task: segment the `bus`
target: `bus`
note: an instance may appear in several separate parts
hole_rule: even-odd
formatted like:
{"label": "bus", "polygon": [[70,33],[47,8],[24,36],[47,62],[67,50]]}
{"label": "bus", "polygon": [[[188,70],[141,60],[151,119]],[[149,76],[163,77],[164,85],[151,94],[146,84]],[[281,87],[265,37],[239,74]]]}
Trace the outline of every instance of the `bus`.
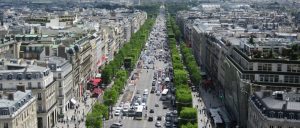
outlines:
{"label": "bus", "polygon": [[161,94],[161,100],[163,101],[167,100],[167,95],[169,90],[168,89],[164,89]]}
{"label": "bus", "polygon": [[134,119],[139,120],[141,120],[143,116],[143,109],[144,107],[140,105],[141,106],[137,106]]}

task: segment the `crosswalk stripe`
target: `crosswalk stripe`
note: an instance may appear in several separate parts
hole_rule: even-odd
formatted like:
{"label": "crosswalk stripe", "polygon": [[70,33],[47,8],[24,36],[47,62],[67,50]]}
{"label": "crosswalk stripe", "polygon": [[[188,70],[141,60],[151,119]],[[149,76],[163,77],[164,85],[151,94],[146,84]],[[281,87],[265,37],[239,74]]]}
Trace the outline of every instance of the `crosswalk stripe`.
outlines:
{"label": "crosswalk stripe", "polygon": [[[119,120],[124,120],[125,119],[134,120],[134,117],[130,117],[124,116],[123,117],[119,116],[116,116],[112,119]],[[165,116],[161,116],[161,121],[165,121]],[[158,116],[153,116],[153,120],[156,121]],[[148,118],[150,116],[147,116],[147,118],[143,117],[143,120],[147,120]]]}

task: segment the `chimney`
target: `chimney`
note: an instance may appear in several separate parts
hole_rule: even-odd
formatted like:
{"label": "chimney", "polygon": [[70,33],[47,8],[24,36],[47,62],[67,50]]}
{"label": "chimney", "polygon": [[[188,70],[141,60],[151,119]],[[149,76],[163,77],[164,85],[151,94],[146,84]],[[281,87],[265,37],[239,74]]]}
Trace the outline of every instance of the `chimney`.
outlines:
{"label": "chimney", "polygon": [[8,100],[14,100],[14,94],[15,93],[12,92],[8,93]]}
{"label": "chimney", "polygon": [[20,91],[25,92],[26,90],[26,89],[25,85],[21,84],[19,85],[17,85],[17,90]]}

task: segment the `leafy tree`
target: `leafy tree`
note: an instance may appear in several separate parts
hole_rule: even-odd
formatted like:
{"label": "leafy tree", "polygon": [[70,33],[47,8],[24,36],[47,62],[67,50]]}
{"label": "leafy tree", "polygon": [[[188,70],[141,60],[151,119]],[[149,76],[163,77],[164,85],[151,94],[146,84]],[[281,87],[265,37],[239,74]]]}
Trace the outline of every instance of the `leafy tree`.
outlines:
{"label": "leafy tree", "polygon": [[193,123],[188,122],[190,123],[184,124],[186,125],[181,125],[181,128],[198,128],[197,123],[191,124]]}
{"label": "leafy tree", "polygon": [[197,112],[196,108],[188,107],[183,107],[181,111],[180,110],[180,115],[179,115],[181,119],[180,122],[180,124],[188,124],[189,122],[194,124],[197,123]]}
{"label": "leafy tree", "polygon": [[101,128],[102,126],[102,115],[99,115],[99,113],[93,112],[92,113],[88,113],[86,119],[86,127],[89,128]]}

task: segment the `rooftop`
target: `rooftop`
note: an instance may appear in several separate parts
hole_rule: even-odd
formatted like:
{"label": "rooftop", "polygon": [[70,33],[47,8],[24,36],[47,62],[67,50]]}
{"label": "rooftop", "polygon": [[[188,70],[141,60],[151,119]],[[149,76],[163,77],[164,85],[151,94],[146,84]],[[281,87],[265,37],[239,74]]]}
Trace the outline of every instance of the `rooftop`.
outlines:
{"label": "rooftop", "polygon": [[[252,103],[260,110],[262,114],[270,118],[283,118],[300,120],[300,93],[296,92],[275,91],[266,90],[262,90],[264,91],[259,91],[254,93],[254,94],[251,98]],[[293,117],[289,116],[293,113]]]}
{"label": "rooftop", "polygon": [[14,116],[14,114],[18,113],[20,109],[21,110],[24,109],[25,105],[29,102],[33,102],[31,101],[34,100],[34,97],[32,97],[32,93],[31,90],[25,90],[24,92],[22,91],[17,91],[9,93],[2,93],[2,98],[0,98],[0,118],[2,118],[9,115]]}

